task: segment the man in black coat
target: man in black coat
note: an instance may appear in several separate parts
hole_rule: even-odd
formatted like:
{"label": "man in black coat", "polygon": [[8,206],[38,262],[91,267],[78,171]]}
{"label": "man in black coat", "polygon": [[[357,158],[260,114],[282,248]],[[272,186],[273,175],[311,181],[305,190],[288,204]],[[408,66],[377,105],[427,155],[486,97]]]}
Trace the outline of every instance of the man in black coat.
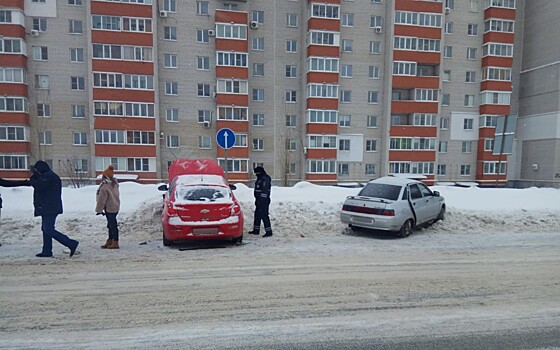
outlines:
{"label": "man in black coat", "polygon": [[257,177],[254,189],[255,205],[256,205],[254,217],[254,227],[252,231],[249,231],[249,234],[259,235],[261,221],[263,222],[265,230],[263,237],[269,237],[273,235],[269,216],[270,195],[271,187],[271,179],[262,166],[257,166],[254,170],[254,172]]}
{"label": "man in black coat", "polygon": [[32,175],[29,180],[19,181],[10,181],[0,179],[0,185],[12,187],[19,186],[32,186],[34,189],[33,199],[34,209],[34,215],[42,217],[43,248],[41,253],[35,255],[38,257],[52,257],[52,239],[54,239],[63,245],[69,248],[71,257],[75,253],[79,242],[71,239],[67,236],[55,229],[55,224],[57,216],[63,213],[61,193],[62,187],[60,177],[52,171],[47,163],[43,161],[37,161],[31,169]]}

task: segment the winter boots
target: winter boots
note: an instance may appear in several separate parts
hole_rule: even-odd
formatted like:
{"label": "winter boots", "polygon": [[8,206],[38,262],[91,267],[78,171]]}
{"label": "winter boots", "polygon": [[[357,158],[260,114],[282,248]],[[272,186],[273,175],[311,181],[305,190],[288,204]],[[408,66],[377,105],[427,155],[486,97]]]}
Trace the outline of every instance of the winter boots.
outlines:
{"label": "winter boots", "polygon": [[119,249],[119,246],[118,241],[113,241],[115,240],[108,239],[106,243],[100,247],[103,249]]}

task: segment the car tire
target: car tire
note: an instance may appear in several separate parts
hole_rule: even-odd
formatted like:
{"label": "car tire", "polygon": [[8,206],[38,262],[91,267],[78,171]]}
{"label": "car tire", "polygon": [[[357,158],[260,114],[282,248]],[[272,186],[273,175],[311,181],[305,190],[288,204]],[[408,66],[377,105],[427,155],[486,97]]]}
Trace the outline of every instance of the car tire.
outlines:
{"label": "car tire", "polygon": [[166,239],[165,234],[163,234],[162,237],[163,245],[166,246],[171,246],[173,245],[173,241],[171,240]]}
{"label": "car tire", "polygon": [[445,206],[442,206],[439,213],[437,218],[436,218],[435,222],[440,221],[440,220],[443,221],[445,217]]}
{"label": "car tire", "polygon": [[398,232],[398,236],[402,238],[406,238],[407,237],[412,233],[413,222],[411,219],[407,219],[401,228]]}

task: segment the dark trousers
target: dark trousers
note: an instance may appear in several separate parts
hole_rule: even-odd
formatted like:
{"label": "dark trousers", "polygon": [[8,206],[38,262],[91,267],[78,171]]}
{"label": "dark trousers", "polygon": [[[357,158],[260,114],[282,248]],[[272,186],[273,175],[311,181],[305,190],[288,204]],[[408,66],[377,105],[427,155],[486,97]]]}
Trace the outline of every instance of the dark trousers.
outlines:
{"label": "dark trousers", "polygon": [[257,200],[256,205],[254,217],[254,225],[253,232],[259,232],[260,228],[260,224],[262,220],[266,232],[272,232],[271,225],[269,216],[269,212],[270,198],[265,200]]}
{"label": "dark trousers", "polygon": [[106,213],[108,233],[109,235],[109,239],[114,241],[118,241],[119,239],[119,233],[117,219],[116,219],[118,212],[116,213]]}
{"label": "dark trousers", "polygon": [[69,238],[69,237],[55,229],[55,224],[57,215],[41,215],[42,221],[43,244],[42,253],[45,254],[52,255],[52,239],[54,239],[61,244],[69,248],[75,241]]}

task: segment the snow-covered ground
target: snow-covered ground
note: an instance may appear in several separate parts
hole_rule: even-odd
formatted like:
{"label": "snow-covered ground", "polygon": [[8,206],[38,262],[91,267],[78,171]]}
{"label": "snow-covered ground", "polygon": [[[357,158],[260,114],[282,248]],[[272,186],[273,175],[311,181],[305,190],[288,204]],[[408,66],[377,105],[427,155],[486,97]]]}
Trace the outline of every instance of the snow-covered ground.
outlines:
{"label": "snow-covered ground", "polygon": [[[548,188],[512,189],[499,189],[471,187],[433,186],[432,190],[438,190],[445,198],[448,208],[445,221],[437,223],[423,231],[430,234],[445,233],[522,232],[557,232],[560,225],[560,190]],[[270,211],[275,240],[288,240],[326,235],[338,235],[345,227],[340,223],[339,211],[346,196],[358,194],[360,188],[315,185],[307,182],[301,182],[292,187],[273,187],[271,196],[272,200]],[[161,241],[161,221],[162,193],[157,190],[157,185],[142,185],[130,182],[121,183],[121,211],[119,215],[122,245],[156,242]],[[0,188],[4,202],[1,221],[0,241],[4,246],[0,254],[7,253],[6,245],[14,245],[10,254],[30,256],[29,249],[17,250],[18,246],[33,245],[37,251],[41,243],[40,218],[33,218],[32,187]],[[57,228],[71,237],[80,240],[82,250],[89,246],[97,248],[107,237],[105,217],[96,216],[94,211],[96,186],[87,186],[79,189],[63,188],[64,213],[58,217]],[[241,202],[245,216],[245,232],[251,229],[254,207],[252,189],[243,184],[236,184],[235,194]],[[55,243],[55,253],[63,248]]]}

